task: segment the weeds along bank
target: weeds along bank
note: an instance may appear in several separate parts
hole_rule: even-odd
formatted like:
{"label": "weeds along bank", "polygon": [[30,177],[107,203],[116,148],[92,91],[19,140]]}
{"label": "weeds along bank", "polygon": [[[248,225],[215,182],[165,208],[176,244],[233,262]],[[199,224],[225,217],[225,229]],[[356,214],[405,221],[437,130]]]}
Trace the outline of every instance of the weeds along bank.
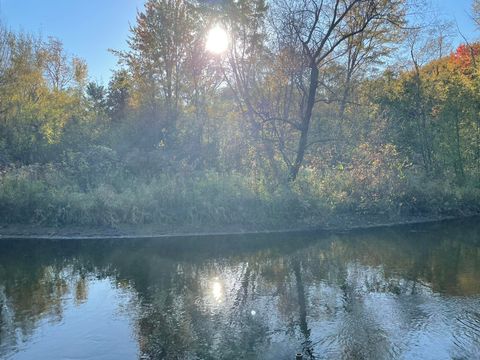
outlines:
{"label": "weeds along bank", "polygon": [[[469,214],[480,210],[480,190],[472,185],[459,186],[445,181],[428,181],[412,171],[401,173],[393,169],[377,169],[374,165],[360,172],[358,167],[347,169],[335,169],[322,174],[305,168],[295,182],[273,185],[268,179],[235,173],[224,174],[208,171],[187,173],[165,174],[149,177],[134,176],[120,169],[111,169],[96,178],[84,179],[81,174],[73,174],[64,168],[52,165],[32,165],[15,168],[4,169],[0,177],[0,217],[2,223],[24,223],[59,226],[74,225],[156,224],[170,226],[195,226],[212,227],[217,230],[230,225],[239,225],[255,229],[283,229],[291,227],[321,226],[337,218],[354,218],[363,216],[380,217],[394,221],[401,221],[402,217]],[[89,169],[85,176],[92,177]]]}

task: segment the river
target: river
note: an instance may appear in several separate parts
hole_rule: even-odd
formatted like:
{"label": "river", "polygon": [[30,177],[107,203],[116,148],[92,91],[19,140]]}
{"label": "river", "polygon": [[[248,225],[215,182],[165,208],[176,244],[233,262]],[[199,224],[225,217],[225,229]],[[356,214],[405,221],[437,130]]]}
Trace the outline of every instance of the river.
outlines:
{"label": "river", "polygon": [[300,352],[307,359],[480,359],[480,218],[337,233],[317,233],[116,240],[0,240],[0,358],[13,360],[34,359],[292,359]]}

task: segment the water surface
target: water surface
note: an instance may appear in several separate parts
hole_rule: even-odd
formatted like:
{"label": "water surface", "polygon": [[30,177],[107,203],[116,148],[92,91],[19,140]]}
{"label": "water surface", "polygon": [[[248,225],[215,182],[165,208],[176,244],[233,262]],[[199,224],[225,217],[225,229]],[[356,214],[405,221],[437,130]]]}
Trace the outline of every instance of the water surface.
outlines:
{"label": "water surface", "polygon": [[292,359],[298,351],[307,359],[480,359],[480,233],[479,218],[435,224],[390,228],[331,235],[317,234],[160,239],[152,240],[94,240],[72,241],[32,240],[0,240],[0,359],[13,359]]}

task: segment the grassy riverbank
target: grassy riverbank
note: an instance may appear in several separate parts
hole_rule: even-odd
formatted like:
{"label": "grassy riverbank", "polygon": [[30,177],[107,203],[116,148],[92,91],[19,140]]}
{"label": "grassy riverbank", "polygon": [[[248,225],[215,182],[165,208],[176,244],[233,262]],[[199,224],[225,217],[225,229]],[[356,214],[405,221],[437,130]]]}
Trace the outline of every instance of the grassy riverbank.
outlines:
{"label": "grassy riverbank", "polygon": [[0,175],[0,216],[2,224],[27,224],[31,227],[94,227],[116,229],[140,226],[158,233],[189,232],[227,232],[287,229],[342,227],[342,224],[387,223],[458,216],[472,215],[480,211],[480,190],[472,186],[459,186],[452,183],[427,181],[412,173],[399,174],[393,171],[386,171],[378,175],[371,170],[364,172],[370,176],[360,178],[353,171],[341,170],[320,174],[305,170],[294,183],[277,184],[273,186],[259,178],[232,173],[199,172],[188,174],[168,174],[146,178],[116,171],[107,172],[84,188],[78,175],[72,176],[64,169],[50,165],[11,168]]}

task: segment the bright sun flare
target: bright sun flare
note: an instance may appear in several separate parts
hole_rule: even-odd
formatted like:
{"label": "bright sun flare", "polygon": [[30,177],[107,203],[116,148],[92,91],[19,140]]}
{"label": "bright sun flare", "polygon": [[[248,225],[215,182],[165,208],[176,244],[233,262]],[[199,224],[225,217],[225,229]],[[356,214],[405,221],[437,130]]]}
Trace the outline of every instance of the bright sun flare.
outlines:
{"label": "bright sun flare", "polygon": [[226,51],[228,47],[229,41],[227,32],[219,26],[216,26],[209,30],[207,35],[206,42],[206,49],[211,52],[215,54],[220,54]]}
{"label": "bright sun flare", "polygon": [[221,302],[222,300],[223,294],[223,290],[222,286],[220,282],[216,280],[212,282],[212,293],[213,297],[217,302]]}

